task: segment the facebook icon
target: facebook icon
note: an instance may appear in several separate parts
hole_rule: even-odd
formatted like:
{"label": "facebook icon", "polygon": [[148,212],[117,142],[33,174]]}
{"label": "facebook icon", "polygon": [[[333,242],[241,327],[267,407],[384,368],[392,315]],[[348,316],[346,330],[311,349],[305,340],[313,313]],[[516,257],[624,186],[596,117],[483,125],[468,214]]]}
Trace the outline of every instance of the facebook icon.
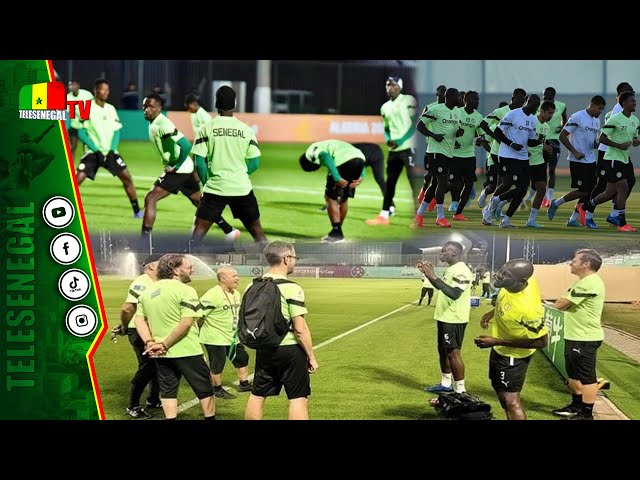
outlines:
{"label": "facebook icon", "polygon": [[78,237],[71,233],[66,232],[58,235],[54,238],[50,245],[50,253],[53,259],[58,263],[64,265],[69,265],[77,261],[80,257],[82,253],[82,245]]}

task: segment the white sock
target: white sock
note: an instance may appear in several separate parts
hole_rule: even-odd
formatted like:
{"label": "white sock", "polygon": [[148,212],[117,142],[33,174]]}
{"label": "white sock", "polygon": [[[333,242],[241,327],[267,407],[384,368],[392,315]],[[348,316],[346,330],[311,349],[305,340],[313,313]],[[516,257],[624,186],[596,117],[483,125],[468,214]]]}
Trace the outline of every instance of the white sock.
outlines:
{"label": "white sock", "polygon": [[553,203],[558,207],[567,202],[566,201],[564,198],[564,197],[561,197],[553,201]]}
{"label": "white sock", "polygon": [[502,223],[507,224],[511,224],[511,217],[505,215],[502,219]]}
{"label": "white sock", "polygon": [[484,203],[484,200],[485,202],[487,196],[485,192],[485,190],[483,190],[479,196],[478,198],[478,202],[480,203]]}
{"label": "white sock", "polygon": [[441,384],[443,386],[447,387],[451,387],[452,383],[452,373],[442,373]]}
{"label": "white sock", "polygon": [[390,214],[388,210],[381,210],[379,216],[385,219],[389,219],[389,216]]}
{"label": "white sock", "polygon": [[533,223],[535,222],[538,211],[538,209],[532,208],[530,212],[528,223]]}
{"label": "white sock", "polygon": [[529,194],[526,199],[527,200],[531,201],[535,195],[536,194],[536,190],[531,188]]}
{"label": "white sock", "polygon": [[554,188],[548,188],[546,197],[550,202],[553,198],[554,190]]}
{"label": "white sock", "polygon": [[611,217],[618,217],[620,212],[618,209],[612,208],[611,215]]}
{"label": "white sock", "polygon": [[570,222],[574,221],[578,221],[579,219],[579,213],[574,210],[574,211],[571,216],[569,220]]}
{"label": "white sock", "polygon": [[455,384],[454,388],[456,393],[464,393],[466,392],[465,385],[465,380],[463,379],[464,380],[455,381],[454,384]]}
{"label": "white sock", "polygon": [[508,202],[509,204],[509,200],[503,200],[499,202],[497,209],[499,212]]}

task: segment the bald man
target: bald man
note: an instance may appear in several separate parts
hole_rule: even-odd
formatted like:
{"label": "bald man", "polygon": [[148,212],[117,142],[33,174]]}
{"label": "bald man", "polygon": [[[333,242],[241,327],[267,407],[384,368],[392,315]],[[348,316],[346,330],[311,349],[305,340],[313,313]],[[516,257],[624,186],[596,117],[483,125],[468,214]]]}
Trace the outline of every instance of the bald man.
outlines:
{"label": "bald man", "polygon": [[241,301],[241,295],[238,289],[239,278],[236,270],[228,266],[218,268],[217,273],[218,284],[210,289],[200,298],[200,302],[203,314],[199,337],[208,354],[211,374],[215,397],[226,399],[233,399],[237,397],[222,388],[222,374],[227,357],[230,359],[236,369],[240,383],[237,391],[244,392],[251,391],[252,385],[248,379],[248,355],[243,345],[238,343],[237,330],[238,317]]}

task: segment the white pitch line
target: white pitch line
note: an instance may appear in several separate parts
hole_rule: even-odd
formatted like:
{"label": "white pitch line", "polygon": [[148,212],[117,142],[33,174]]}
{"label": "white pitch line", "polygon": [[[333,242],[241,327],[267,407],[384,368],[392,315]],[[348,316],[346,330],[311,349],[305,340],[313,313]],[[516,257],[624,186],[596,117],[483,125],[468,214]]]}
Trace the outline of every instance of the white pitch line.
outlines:
{"label": "white pitch line", "polygon": [[336,336],[329,339],[313,347],[315,351],[316,350],[332,343],[338,340],[359,330],[377,322],[406,308],[416,303],[416,301],[411,303],[403,306],[386,314],[369,321],[354,328]]}
{"label": "white pitch line", "polygon": [[[314,351],[319,349],[334,342],[351,334],[377,322],[390,316],[416,303],[416,300],[392,311],[376,318],[338,335],[331,338],[315,346],[314,347]],[[179,413],[199,404],[199,400],[195,398],[180,405],[178,409]]]}
{"label": "white pitch line", "polygon": [[[254,185],[252,189],[261,191],[260,190],[276,192],[294,193],[308,195],[310,190],[306,189],[299,189],[281,186]],[[357,197],[366,200],[381,200],[382,196],[379,190],[372,189],[362,189],[362,187],[358,187],[358,193]],[[135,180],[154,182],[159,177],[141,176],[135,175],[131,177]],[[413,199],[395,197],[394,202],[413,203]],[[96,175],[103,177],[108,177],[112,178],[112,175],[100,172]],[[364,192],[371,193],[378,192],[378,195],[368,195]]]}

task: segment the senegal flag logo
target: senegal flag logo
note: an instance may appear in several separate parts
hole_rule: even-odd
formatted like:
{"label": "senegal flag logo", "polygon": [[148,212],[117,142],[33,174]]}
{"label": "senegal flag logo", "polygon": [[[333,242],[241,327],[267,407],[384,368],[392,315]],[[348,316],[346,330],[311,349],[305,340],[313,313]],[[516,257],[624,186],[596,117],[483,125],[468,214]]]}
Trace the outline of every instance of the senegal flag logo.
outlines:
{"label": "senegal flag logo", "polygon": [[27,119],[58,120],[67,120],[66,99],[66,91],[64,85],[60,82],[47,82],[36,84],[23,86],[20,91],[19,96],[19,110],[20,118]]}

